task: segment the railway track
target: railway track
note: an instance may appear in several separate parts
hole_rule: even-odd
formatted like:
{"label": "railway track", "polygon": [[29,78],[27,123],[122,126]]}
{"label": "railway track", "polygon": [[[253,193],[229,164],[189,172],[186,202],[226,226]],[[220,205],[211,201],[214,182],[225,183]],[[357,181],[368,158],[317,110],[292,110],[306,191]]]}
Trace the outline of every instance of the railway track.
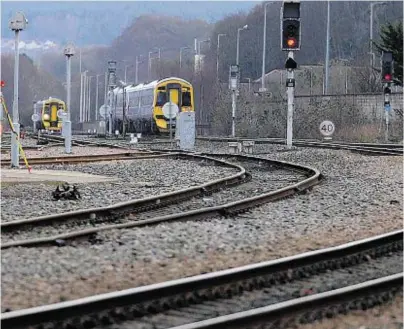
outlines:
{"label": "railway track", "polygon": [[[293,146],[324,148],[330,149],[347,150],[354,152],[370,155],[403,155],[403,144],[387,144],[365,143],[330,142],[323,142],[312,140],[293,140]],[[240,142],[244,140],[251,140],[255,142],[255,144],[285,144],[285,139],[279,138],[265,138],[259,139],[237,138],[215,137],[198,137],[199,140],[214,142]]]}
{"label": "railway track", "polygon": [[173,328],[180,329],[247,328],[251,326],[262,325],[272,328],[286,328],[297,323],[308,323],[323,317],[328,317],[358,309],[363,310],[390,300],[402,292],[403,280],[402,265],[403,229],[374,237],[341,245],[284,258],[217,272],[120,291],[88,297],[76,300],[5,313],[0,314],[2,328],[95,328],[133,328],[154,329]]}
{"label": "railway track", "polygon": [[[227,216],[239,213],[256,206],[300,193],[320,182],[322,175],[315,169],[285,162],[263,159],[250,156],[209,155],[183,154],[171,154],[173,157],[206,161],[235,168],[239,170],[237,174],[194,187],[143,199],[132,200],[107,207],[82,210],[4,223],[0,225],[2,237],[1,249],[18,246],[63,245],[74,239],[85,238],[93,242],[97,242],[97,232],[113,229],[136,227],[161,223],[165,221],[184,220],[196,220],[219,215]],[[195,199],[195,197],[207,196],[217,191],[207,207],[205,199]],[[238,199],[235,200],[235,189],[224,189],[227,187],[241,184],[238,191]],[[239,163],[228,162],[217,157],[236,159]],[[46,236],[36,237],[42,232],[47,232]],[[245,163],[249,165],[249,171],[244,170]]]}
{"label": "railway track", "polygon": [[[401,144],[356,143],[342,142],[324,142],[316,140],[294,140],[292,145],[300,147],[311,147],[344,150],[348,150],[352,152],[360,153],[368,155],[384,155],[388,156],[397,155],[403,155],[403,145]],[[257,144],[285,144],[285,139],[281,138],[260,138],[256,139],[242,138],[216,137],[197,137],[198,140],[214,142],[234,142],[246,140],[253,140]],[[80,138],[74,138],[73,141],[76,145],[89,145],[109,147],[115,147],[127,149],[130,147],[127,141],[120,139],[112,139],[100,141],[94,141],[94,137],[90,139]],[[161,144],[165,144],[169,143],[168,139],[161,138],[152,140],[146,139],[142,144],[146,145]],[[57,142],[63,141],[63,137],[59,136],[44,135],[43,137],[50,141]]]}
{"label": "railway track", "polygon": [[[41,158],[28,158],[29,165],[64,164],[87,163],[93,162],[110,161],[127,160],[142,159],[163,157],[167,155],[163,152],[153,151],[155,152],[143,151],[138,151],[134,152],[126,152],[111,154],[99,155],[71,156],[64,156]],[[0,161],[2,166],[10,166],[12,161],[8,159]],[[25,164],[23,159],[20,159],[20,166]]]}

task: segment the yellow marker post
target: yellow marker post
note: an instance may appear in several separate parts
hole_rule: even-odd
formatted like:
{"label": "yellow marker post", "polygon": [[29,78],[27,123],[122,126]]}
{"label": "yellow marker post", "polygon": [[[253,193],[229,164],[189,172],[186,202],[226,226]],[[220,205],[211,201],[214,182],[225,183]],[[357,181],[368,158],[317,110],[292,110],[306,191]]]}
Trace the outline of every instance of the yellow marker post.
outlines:
{"label": "yellow marker post", "polygon": [[16,136],[17,141],[19,146],[20,151],[24,159],[24,161],[29,173],[31,173],[32,166],[29,166],[28,161],[23,150],[22,146],[20,142],[20,136],[15,132],[13,124],[10,116],[2,93],[0,91],[1,103],[3,108],[7,116],[8,121],[11,129],[12,131]]}

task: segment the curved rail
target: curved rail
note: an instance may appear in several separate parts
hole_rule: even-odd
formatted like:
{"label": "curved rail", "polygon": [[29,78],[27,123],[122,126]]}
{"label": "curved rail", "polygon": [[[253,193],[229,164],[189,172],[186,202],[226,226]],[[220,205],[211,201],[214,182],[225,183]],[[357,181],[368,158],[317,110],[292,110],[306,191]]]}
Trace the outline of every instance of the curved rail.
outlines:
{"label": "curved rail", "polygon": [[[19,229],[24,226],[33,225],[49,224],[51,222],[64,221],[90,218],[92,219],[104,217],[115,218],[130,212],[161,207],[165,205],[200,195],[208,194],[217,189],[240,182],[246,178],[246,170],[241,166],[224,161],[205,156],[186,154],[174,154],[158,155],[154,157],[175,157],[185,159],[192,159],[212,162],[216,164],[237,169],[238,173],[222,178],[218,179],[196,186],[141,199],[137,199],[119,203],[104,207],[86,209],[20,220],[12,221],[0,224],[0,229],[4,232]],[[42,239],[15,241],[9,243],[1,244],[1,249],[19,245],[31,245],[40,244],[41,241],[54,241],[55,239],[50,237]],[[56,239],[67,239],[75,236],[70,234],[56,237]],[[98,229],[103,229],[115,225],[101,227]]]}
{"label": "curved rail", "polygon": [[[403,249],[403,229],[393,232],[329,248],[322,249],[284,258],[196,276],[114,292],[48,305],[15,311],[0,314],[2,328],[17,328],[30,325],[35,325],[45,322],[58,322],[55,328],[60,328],[61,322],[79,318],[85,316],[90,317],[92,322],[96,325],[101,321],[101,312],[110,311],[120,307],[136,307],[131,312],[132,315],[137,309],[139,316],[158,310],[163,310],[177,305],[193,303],[204,296],[212,298],[217,295],[224,295],[228,297],[239,294],[242,289],[250,290],[264,286],[268,283],[298,279],[307,273],[313,275],[328,269],[333,269],[339,266],[348,266],[365,260],[369,254],[372,258],[377,255]],[[120,313],[122,320],[126,319],[125,314]]]}
{"label": "curved rail", "polygon": [[[102,231],[113,229],[119,229],[144,226],[153,224],[157,224],[165,221],[184,220],[196,220],[214,216],[226,216],[242,212],[259,205],[297,194],[318,184],[322,178],[320,172],[316,169],[283,161],[264,159],[256,157],[239,155],[238,158],[248,159],[269,164],[275,167],[280,167],[303,173],[309,178],[295,184],[273,191],[264,193],[260,195],[237,201],[217,206],[202,208],[195,210],[143,220],[133,221],[126,223],[109,225],[41,238],[35,239],[9,242],[1,245],[1,249],[18,246],[34,246],[46,244],[54,244],[57,239],[66,240],[79,237],[90,236]],[[13,221],[1,224],[0,229],[4,232],[16,229],[28,225],[46,223],[55,221],[91,218],[104,217],[116,218],[140,208],[154,207],[179,201],[181,199],[192,197],[205,193],[210,189],[219,188],[222,186],[244,178],[245,174],[245,170],[240,166],[204,155],[200,155],[183,153],[182,156],[192,157],[212,160],[221,163],[239,168],[241,172],[226,179],[221,179],[199,186],[144,199],[129,201],[102,208],[96,208],[64,213],[17,221]],[[215,156],[229,156],[219,154]]]}

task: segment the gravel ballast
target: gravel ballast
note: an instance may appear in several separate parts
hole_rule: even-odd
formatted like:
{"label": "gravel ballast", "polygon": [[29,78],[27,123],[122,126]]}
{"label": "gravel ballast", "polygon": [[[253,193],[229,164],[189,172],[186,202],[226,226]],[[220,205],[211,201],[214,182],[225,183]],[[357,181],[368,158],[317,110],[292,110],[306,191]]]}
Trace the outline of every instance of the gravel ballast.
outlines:
{"label": "gravel ballast", "polygon": [[[77,247],[24,249],[14,248],[2,251],[2,306],[14,309],[50,303],[187,276],[281,257],[350,241],[402,228],[402,157],[369,157],[344,151],[304,148],[286,152],[283,146],[259,145],[254,150],[269,153],[268,158],[289,161],[318,168],[325,176],[326,180],[307,194],[265,205],[234,218],[218,218],[197,222],[164,223],[157,226],[134,229],[107,231],[97,235],[101,243],[94,245],[81,245]],[[216,152],[227,150],[227,143],[198,143],[200,151],[212,149]],[[154,160],[140,160],[149,162]]]}
{"label": "gravel ballast", "polygon": [[52,192],[56,189],[56,184],[51,182],[31,184],[3,184],[1,192],[2,221],[9,221],[81,209],[106,206],[121,202],[148,197],[203,184],[209,181],[225,177],[237,173],[237,169],[201,164],[197,161],[185,160],[176,160],[168,158],[146,159],[117,161],[74,165],[57,165],[37,166],[33,169],[44,169],[74,171],[90,174],[119,178],[117,182],[82,184],[76,184],[82,199],[77,201],[53,201]]}

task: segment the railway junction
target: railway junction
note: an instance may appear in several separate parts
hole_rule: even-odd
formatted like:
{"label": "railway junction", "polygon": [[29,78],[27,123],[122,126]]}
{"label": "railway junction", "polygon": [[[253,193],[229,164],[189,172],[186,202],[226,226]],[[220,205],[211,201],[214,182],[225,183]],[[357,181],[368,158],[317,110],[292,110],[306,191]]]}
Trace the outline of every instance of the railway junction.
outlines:
{"label": "railway junction", "polygon": [[[1,327],[5,329],[104,329],[323,328],[346,329],[403,328],[403,167],[402,110],[396,108],[402,97],[396,87],[402,84],[402,75],[392,68],[401,66],[396,46],[380,47],[380,69],[374,66],[373,37],[373,4],[370,4],[370,71],[376,70],[379,78],[361,79],[374,84],[372,94],[352,95],[348,93],[348,66],[345,70],[345,95],[329,94],[330,5],[327,1],[327,33],[322,95],[312,95],[313,71],[309,72],[310,95],[295,96],[296,83],[303,82],[295,56],[302,46],[300,2],[284,1],[280,7],[281,50],[286,54],[279,94],[273,86],[265,88],[267,3],[263,3],[264,15],[263,52],[261,89],[251,92],[252,70],[247,91],[241,88],[241,70],[246,68],[246,59],[240,66],[240,33],[255,44],[258,30],[249,33],[251,21],[237,29],[235,65],[228,62],[228,85],[220,80],[220,37],[232,38],[232,32],[214,34],[217,44],[215,77],[209,75],[211,63],[201,56],[201,43],[211,43],[210,39],[195,42],[194,75],[182,71],[182,51],[191,47],[181,47],[178,76],[166,76],[161,72],[151,72],[153,58],[161,69],[161,47],[149,51],[147,79],[138,82],[139,55],[131,53],[136,59],[136,76],[134,84],[127,80],[127,64],[124,69],[124,81],[119,79],[117,58],[108,59],[107,71],[96,75],[96,108],[91,107],[91,77],[83,70],[80,51],[80,98],[76,89],[72,102],[72,58],[78,58],[75,47],[71,42],[62,49],[66,65],[66,101],[49,95],[33,102],[32,131],[19,124],[19,33],[27,27],[28,21],[20,11],[8,23],[15,36],[15,51],[12,119],[0,89],[1,111],[12,133],[1,133]],[[197,137],[197,122],[203,126],[219,123],[216,132]],[[98,110],[98,77],[105,74],[104,103]],[[381,37],[386,43],[387,35],[397,27],[390,25]],[[322,139],[306,139],[318,135],[312,131],[318,124]],[[282,138],[243,138],[239,136],[286,136]],[[375,143],[346,142],[365,139],[369,136]],[[333,137],[335,126],[331,120],[338,120],[338,135]],[[338,45],[342,52],[354,52],[354,48],[348,49]],[[248,61],[250,70],[258,61]],[[94,67],[103,66],[94,59]]]}
{"label": "railway junction", "polygon": [[[396,317],[398,304],[402,303],[402,145],[363,144],[301,140],[289,151],[280,139],[258,139],[198,138],[193,151],[183,152],[163,138],[146,138],[135,145],[128,140],[109,140],[79,135],[73,137],[73,154],[66,155],[56,136],[42,135],[49,143],[42,145],[30,135],[24,141],[31,172],[26,169],[22,159],[20,169],[9,169],[9,152],[2,153],[2,221],[1,226],[2,270],[2,328],[237,328],[263,324],[278,328],[308,327],[343,328],[372,323],[398,328],[401,322]],[[76,184],[82,199],[53,201],[52,194],[57,184]],[[374,311],[395,315],[388,318],[377,317]]]}

